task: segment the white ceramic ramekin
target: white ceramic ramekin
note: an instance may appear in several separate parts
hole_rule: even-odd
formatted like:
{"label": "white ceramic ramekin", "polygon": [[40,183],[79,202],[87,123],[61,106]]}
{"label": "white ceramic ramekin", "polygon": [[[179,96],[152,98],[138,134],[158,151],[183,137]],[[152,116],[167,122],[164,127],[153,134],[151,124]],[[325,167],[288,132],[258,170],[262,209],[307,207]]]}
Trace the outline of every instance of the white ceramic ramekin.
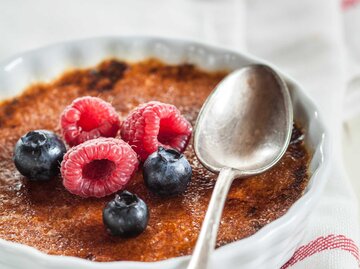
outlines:
{"label": "white ceramic ramekin", "polygon": [[[0,63],[0,98],[8,98],[18,94],[29,84],[38,81],[48,81],[70,68],[92,66],[109,57],[114,57],[130,61],[135,61],[153,57],[172,64],[187,62],[192,63],[206,70],[231,70],[255,63],[261,63],[270,64],[251,56],[196,43],[184,41],[144,37],[105,37],[69,42],[50,46],[21,54]],[[283,75],[289,86],[293,103],[295,118],[305,129],[306,142],[312,153],[310,168],[311,179],[305,193],[288,211],[284,216],[270,223],[248,238],[218,248],[214,253],[209,268],[273,269],[278,268],[290,258],[298,245],[304,233],[308,217],[318,200],[326,180],[327,166],[330,153],[329,138],[315,106],[303,92],[299,84],[278,70]],[[6,241],[0,239],[0,268],[13,269],[62,269],[66,268],[87,269],[156,269],[185,268],[190,257],[180,257],[152,263],[130,262],[121,262],[99,263],[73,257],[47,255],[31,247]]]}

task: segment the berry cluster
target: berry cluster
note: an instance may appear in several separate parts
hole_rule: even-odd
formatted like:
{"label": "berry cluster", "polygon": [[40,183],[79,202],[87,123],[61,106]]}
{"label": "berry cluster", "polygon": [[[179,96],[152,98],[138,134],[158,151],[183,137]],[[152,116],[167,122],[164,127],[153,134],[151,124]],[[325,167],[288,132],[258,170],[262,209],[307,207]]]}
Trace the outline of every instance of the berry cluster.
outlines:
{"label": "berry cluster", "polygon": [[[66,147],[59,137],[52,132],[44,130],[31,131],[19,139],[14,149],[14,162],[20,173],[34,181],[40,180],[44,181],[52,179],[61,172],[64,187],[71,193],[84,197],[103,197],[123,189],[137,169],[140,162],[144,162],[143,173],[145,184],[152,192],[162,196],[171,196],[184,192],[191,178],[191,166],[184,156],[180,152],[184,151],[189,141],[192,130],[191,124],[184,118],[175,106],[154,101],[141,105],[133,110],[122,124],[116,111],[112,105],[99,98],[87,96],[75,99],[63,112],[60,119],[62,135],[66,142],[71,147],[66,153]],[[149,217],[148,209],[144,201],[134,194],[124,191],[107,204],[103,212],[103,220],[110,234],[124,236],[134,236],[145,230]]]}

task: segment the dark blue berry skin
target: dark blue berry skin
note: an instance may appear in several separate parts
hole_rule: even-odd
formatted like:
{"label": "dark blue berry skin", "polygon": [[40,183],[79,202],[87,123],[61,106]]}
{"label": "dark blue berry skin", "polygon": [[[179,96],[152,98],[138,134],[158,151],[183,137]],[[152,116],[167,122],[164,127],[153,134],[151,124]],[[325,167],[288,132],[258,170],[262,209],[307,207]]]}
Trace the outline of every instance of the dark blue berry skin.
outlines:
{"label": "dark blue berry skin", "polygon": [[192,173],[192,169],[189,163],[185,157],[177,151],[172,149],[166,149],[159,147],[158,151],[153,153],[148,157],[143,166],[143,177],[146,185],[152,192],[162,196],[172,196],[183,193],[191,179]]}
{"label": "dark blue berry skin", "polygon": [[60,170],[60,164],[67,149],[61,139],[52,132],[45,130],[34,130],[36,131],[31,131],[20,138],[17,142],[14,149],[14,156],[13,158],[15,165],[19,172],[30,180],[35,181],[47,181],[58,175]]}
{"label": "dark blue berry skin", "polygon": [[149,213],[148,208],[144,201],[135,195],[127,191],[123,191],[107,204],[103,211],[103,222],[107,228],[107,230],[111,235],[123,237],[133,237],[138,235],[143,232],[146,228],[148,223],[149,217]]}

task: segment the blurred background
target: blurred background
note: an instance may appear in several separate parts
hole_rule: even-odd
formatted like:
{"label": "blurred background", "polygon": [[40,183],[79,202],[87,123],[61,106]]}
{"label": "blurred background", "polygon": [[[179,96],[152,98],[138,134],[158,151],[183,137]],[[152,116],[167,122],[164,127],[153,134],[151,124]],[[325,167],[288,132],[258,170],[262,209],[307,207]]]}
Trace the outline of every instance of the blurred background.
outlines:
{"label": "blurred background", "polygon": [[58,42],[89,37],[121,35],[142,35],[189,39],[228,48],[237,51],[245,51],[266,59],[274,63],[301,83],[320,108],[334,138],[334,157],[339,163],[339,167],[346,167],[340,174],[341,179],[334,184],[344,188],[349,197],[352,211],[359,210],[360,184],[360,8],[360,0],[224,0],[105,0],[101,1],[91,0],[65,0],[59,1],[39,0],[35,1],[15,0],[0,0],[0,61],[24,51]]}

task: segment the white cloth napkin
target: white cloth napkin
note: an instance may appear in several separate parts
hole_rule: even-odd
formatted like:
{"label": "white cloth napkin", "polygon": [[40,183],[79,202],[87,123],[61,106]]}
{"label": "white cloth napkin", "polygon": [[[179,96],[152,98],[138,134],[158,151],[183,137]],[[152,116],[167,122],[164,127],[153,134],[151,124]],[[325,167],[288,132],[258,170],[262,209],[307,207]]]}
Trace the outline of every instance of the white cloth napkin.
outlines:
{"label": "white cloth napkin", "polygon": [[[302,245],[291,260],[281,268],[317,268],[350,269],[359,267],[359,227],[357,211],[357,201],[346,178],[342,163],[341,139],[340,135],[343,111],[342,103],[346,87],[346,82],[349,77],[348,70],[347,46],[345,46],[343,27],[343,12],[348,12],[341,8],[341,3],[336,0],[304,0],[300,1],[278,0],[269,1],[249,0],[247,7],[247,46],[250,51],[275,63],[292,75],[303,84],[320,109],[333,135],[334,147],[332,166],[332,171],[320,202],[313,212]],[[352,41],[351,46],[355,45],[354,36],[360,37],[356,33],[355,26],[351,25],[353,29],[345,28]],[[356,3],[347,4],[345,9],[353,7]],[[356,39],[358,49],[360,49],[360,39]],[[355,107],[348,106],[347,111],[353,111]]]}
{"label": "white cloth napkin", "polygon": [[[313,211],[307,230],[306,235],[294,256],[282,269],[291,268],[348,269],[359,268],[359,225],[357,213],[357,203],[342,167],[340,129],[343,114],[342,103],[345,91],[346,81],[360,70],[353,58],[360,59],[360,40],[359,29],[360,8],[356,8],[357,0],[346,0],[347,11],[341,8],[339,0],[267,0],[135,0],[131,1],[117,0],[98,1],[90,0],[37,1],[4,0],[0,1],[0,59],[21,51],[64,40],[103,35],[152,35],[190,39],[227,47],[240,51],[247,50],[276,64],[303,84],[320,108],[325,119],[332,132],[335,143],[331,175],[319,204]],[[351,104],[351,97],[346,113],[356,113],[357,103]]]}

